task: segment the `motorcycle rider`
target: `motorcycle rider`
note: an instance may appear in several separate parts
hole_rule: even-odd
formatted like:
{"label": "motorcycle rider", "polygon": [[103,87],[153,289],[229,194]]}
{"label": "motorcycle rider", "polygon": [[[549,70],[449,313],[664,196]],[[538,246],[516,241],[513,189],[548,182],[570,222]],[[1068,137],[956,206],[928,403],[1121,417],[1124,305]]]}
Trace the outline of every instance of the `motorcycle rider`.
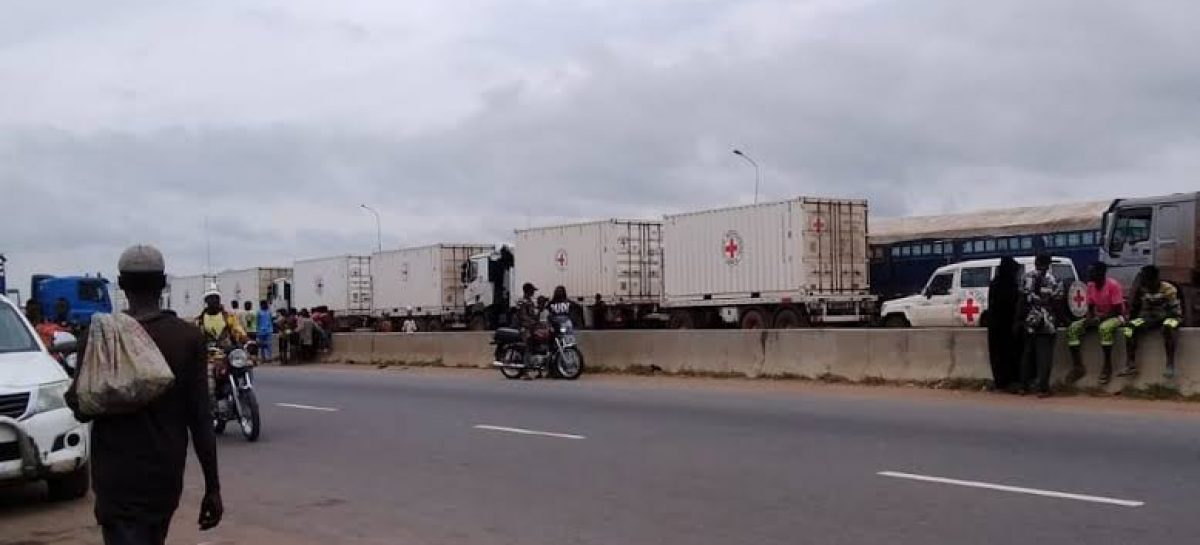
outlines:
{"label": "motorcycle rider", "polygon": [[[223,351],[235,346],[244,346],[248,339],[237,316],[225,310],[221,303],[221,295],[216,286],[211,286],[204,294],[205,309],[197,319],[197,324],[204,333],[206,343],[215,346]],[[210,400],[214,409],[219,407],[218,398],[218,389],[222,387],[224,374],[228,372],[223,358],[217,365],[211,365],[208,374],[210,382]]]}
{"label": "motorcycle rider", "polygon": [[560,285],[555,288],[553,292],[553,296],[545,306],[549,321],[554,324],[556,319],[561,319],[570,320],[573,304],[569,299],[565,287]]}
{"label": "motorcycle rider", "polygon": [[522,286],[523,296],[516,304],[516,323],[520,329],[527,332],[537,323],[538,319],[539,310],[534,296],[538,290],[532,283],[526,283]]}

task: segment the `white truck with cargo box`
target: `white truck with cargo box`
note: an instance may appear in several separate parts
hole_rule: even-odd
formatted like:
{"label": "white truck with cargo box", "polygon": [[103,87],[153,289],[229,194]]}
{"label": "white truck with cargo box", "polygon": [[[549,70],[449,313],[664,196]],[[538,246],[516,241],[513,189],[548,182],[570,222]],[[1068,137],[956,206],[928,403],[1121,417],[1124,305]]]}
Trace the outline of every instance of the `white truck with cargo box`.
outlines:
{"label": "white truck with cargo box", "polygon": [[289,308],[290,288],[292,268],[251,268],[247,269],[223,271],[217,275],[217,285],[222,295],[223,303],[227,305],[233,301],[238,301],[240,309],[245,301],[250,301],[257,312],[260,301],[267,301],[272,311]]}
{"label": "white truck with cargo box", "polygon": [[198,317],[204,308],[203,294],[216,282],[216,277],[211,275],[192,275],[188,276],[172,276],[168,278],[168,283],[166,307],[177,314],[181,318],[188,320]]}
{"label": "white truck with cargo box", "polygon": [[294,263],[292,289],[293,307],[301,309],[327,308],[334,313],[335,328],[340,331],[369,326],[371,322],[372,295],[371,257],[345,255],[333,257],[299,260]]}
{"label": "white truck with cargo box", "polygon": [[466,327],[466,306],[463,268],[473,256],[494,251],[493,244],[452,244],[444,243],[382,252],[373,255],[371,264],[374,313],[377,320],[393,320],[393,330],[399,330],[402,321],[411,313],[421,331],[435,331],[450,327]]}
{"label": "white truck with cargo box", "polygon": [[665,255],[663,304],[673,328],[701,328],[731,325],[749,329],[806,327],[811,324],[861,324],[870,321],[876,300],[869,292],[869,260],[867,244],[867,201],[860,200],[801,197],[791,200],[665,216],[663,239]]}
{"label": "white truck with cargo box", "polygon": [[542,295],[549,297],[557,286],[563,286],[571,298],[585,309],[584,316],[587,326],[596,323],[592,314],[597,294],[606,305],[607,323],[615,327],[635,324],[658,310],[662,294],[663,249],[662,221],[609,219],[601,221],[516,230],[515,273],[517,290],[526,282],[536,285]]}

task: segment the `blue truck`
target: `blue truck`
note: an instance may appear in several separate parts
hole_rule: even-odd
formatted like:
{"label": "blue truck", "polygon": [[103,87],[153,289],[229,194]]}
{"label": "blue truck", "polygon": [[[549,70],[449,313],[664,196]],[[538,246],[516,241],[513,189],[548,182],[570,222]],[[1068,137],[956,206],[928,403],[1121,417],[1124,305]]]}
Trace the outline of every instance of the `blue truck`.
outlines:
{"label": "blue truck", "polygon": [[58,301],[63,300],[67,303],[68,321],[77,326],[87,325],[95,313],[113,313],[113,307],[108,280],[99,276],[59,276],[36,274],[31,279],[31,298],[38,302],[44,317],[55,319],[58,313],[56,308]]}

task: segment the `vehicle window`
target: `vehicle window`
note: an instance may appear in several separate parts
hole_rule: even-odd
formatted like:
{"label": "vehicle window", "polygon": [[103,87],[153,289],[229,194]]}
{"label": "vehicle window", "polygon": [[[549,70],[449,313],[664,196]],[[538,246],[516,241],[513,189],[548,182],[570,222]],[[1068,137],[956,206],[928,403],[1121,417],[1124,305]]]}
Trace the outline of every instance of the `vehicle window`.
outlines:
{"label": "vehicle window", "polygon": [[1067,247],[1068,243],[1067,235],[1061,234],[1054,236],[1054,243],[1055,247]]}
{"label": "vehicle window", "polygon": [[1009,247],[1008,243],[1008,239],[1001,239],[996,241],[996,246],[999,251],[1008,251]]}
{"label": "vehicle window", "polygon": [[1031,250],[1033,247],[1033,241],[1031,237],[1021,237],[1021,250]]}
{"label": "vehicle window", "polygon": [[932,246],[928,244],[926,244],[922,246],[922,255],[931,255],[932,253]]}
{"label": "vehicle window", "polygon": [[79,300],[89,302],[103,302],[105,299],[105,284],[100,281],[81,281],[78,285],[78,291],[77,293]]}
{"label": "vehicle window", "polygon": [[953,273],[943,273],[933,276],[926,290],[926,295],[930,296],[939,295],[949,295],[952,287]]}
{"label": "vehicle window", "polygon": [[1081,244],[1086,246],[1095,244],[1095,236],[1094,232],[1086,232],[1081,235]]}
{"label": "vehicle window", "polygon": [[1175,240],[1177,233],[1177,226],[1179,219],[1179,208],[1176,206],[1161,206],[1158,211],[1158,233],[1157,237],[1160,242]]}
{"label": "vehicle window", "polygon": [[974,252],[981,253],[985,251],[985,242],[981,240],[976,240],[978,241],[974,241]]}
{"label": "vehicle window", "polygon": [[986,240],[985,243],[985,251],[990,252],[994,252],[996,249],[996,240]]}
{"label": "vehicle window", "polygon": [[1152,215],[1151,209],[1131,209],[1119,211],[1115,222],[1109,248],[1110,252],[1119,252],[1127,245],[1149,240],[1151,227]]}
{"label": "vehicle window", "polygon": [[892,247],[891,250],[891,255],[894,257],[899,257],[901,254],[901,248],[899,247]]}
{"label": "vehicle window", "polygon": [[1071,265],[1055,263],[1051,267],[1051,274],[1053,274],[1055,278],[1064,284],[1064,287],[1077,279],[1075,275],[1074,269]]}
{"label": "vehicle window", "polygon": [[992,267],[975,267],[973,268],[964,268],[961,273],[960,278],[960,283],[962,288],[980,288],[987,287],[991,279]]}
{"label": "vehicle window", "polygon": [[11,306],[0,304],[0,353],[25,352],[30,352],[39,350],[34,338],[26,324]]}
{"label": "vehicle window", "polygon": [[1068,240],[1067,242],[1069,246],[1080,246],[1080,233],[1073,233],[1068,235]]}
{"label": "vehicle window", "polygon": [[902,256],[910,256],[911,254],[912,248],[908,246],[906,246],[902,248],[901,253]]}

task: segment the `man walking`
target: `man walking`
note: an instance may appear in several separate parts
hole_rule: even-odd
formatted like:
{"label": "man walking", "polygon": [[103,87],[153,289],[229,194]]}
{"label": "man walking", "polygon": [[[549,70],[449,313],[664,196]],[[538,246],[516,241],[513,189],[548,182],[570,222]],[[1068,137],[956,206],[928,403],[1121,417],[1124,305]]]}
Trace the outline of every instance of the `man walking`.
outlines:
{"label": "man walking", "polygon": [[1118,281],[1106,276],[1107,266],[1102,262],[1096,262],[1091,266],[1086,291],[1087,313],[1085,317],[1070,324],[1067,330],[1068,345],[1073,367],[1066,379],[1068,383],[1075,383],[1086,374],[1082,361],[1082,338],[1088,329],[1098,329],[1103,355],[1103,366],[1099,379],[1100,385],[1107,385],[1111,379],[1113,346],[1117,330],[1123,325],[1125,305],[1123,291]]}
{"label": "man walking", "polygon": [[[218,526],[223,514],[216,451],[208,391],[206,353],[203,335],[197,327],[163,311],[159,306],[160,296],[166,284],[164,261],[160,252],[153,247],[140,245],[129,248],[121,255],[118,266],[120,286],[128,297],[129,309],[127,313],[138,321],[163,355],[175,378],[172,387],[148,405],[133,413],[101,416],[94,419],[91,432],[92,473],[96,515],[106,545],[162,545],[165,541],[171,520],[181,498],[189,434],[202,469],[205,488],[198,522],[202,531]],[[87,418],[79,412],[74,383],[67,397],[68,403],[81,421]]]}

